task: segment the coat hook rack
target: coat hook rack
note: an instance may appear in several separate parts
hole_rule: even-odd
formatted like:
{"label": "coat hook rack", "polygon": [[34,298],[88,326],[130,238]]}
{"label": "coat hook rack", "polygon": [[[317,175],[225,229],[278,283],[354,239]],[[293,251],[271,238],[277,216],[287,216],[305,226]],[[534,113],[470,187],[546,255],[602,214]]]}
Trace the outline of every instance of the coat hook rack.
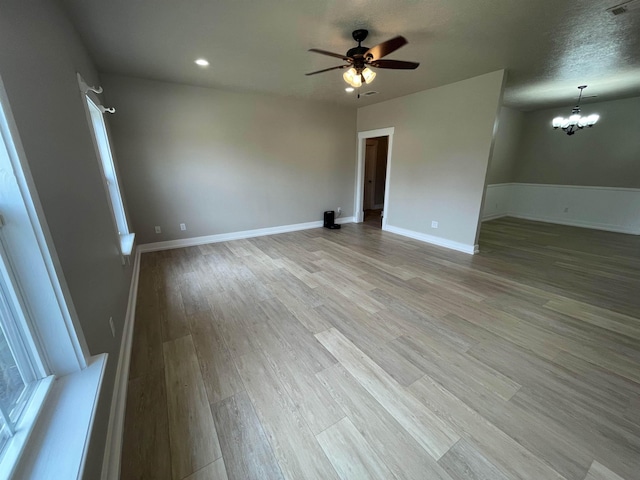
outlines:
{"label": "coat hook rack", "polygon": [[105,107],[101,105],[98,106],[102,113],[108,112],[106,113],[114,114],[116,110],[115,109],[114,107]]}

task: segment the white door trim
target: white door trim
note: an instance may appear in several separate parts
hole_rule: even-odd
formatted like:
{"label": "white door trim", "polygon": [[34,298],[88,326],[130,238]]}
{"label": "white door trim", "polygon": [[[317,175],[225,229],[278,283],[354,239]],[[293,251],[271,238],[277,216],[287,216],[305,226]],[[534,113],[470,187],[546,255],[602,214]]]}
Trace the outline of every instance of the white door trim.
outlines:
{"label": "white door trim", "polygon": [[388,215],[388,205],[392,154],[393,136],[395,128],[393,127],[358,132],[357,139],[356,183],[355,188],[354,218],[356,223],[363,222],[364,178],[364,170],[366,147],[366,139],[384,136],[388,136],[388,144],[386,174],[383,212],[382,229],[386,230]]}

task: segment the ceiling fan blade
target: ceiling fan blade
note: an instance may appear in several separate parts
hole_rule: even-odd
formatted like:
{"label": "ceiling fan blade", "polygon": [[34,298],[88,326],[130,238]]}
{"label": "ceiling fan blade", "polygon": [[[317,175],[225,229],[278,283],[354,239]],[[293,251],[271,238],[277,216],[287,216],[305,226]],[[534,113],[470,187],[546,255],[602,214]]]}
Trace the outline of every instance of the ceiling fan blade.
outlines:
{"label": "ceiling fan blade", "polygon": [[325,69],[304,74],[307,76],[313,75],[337,69],[342,69],[350,67],[350,65],[340,65],[342,66],[338,66]]}
{"label": "ceiling fan blade", "polygon": [[319,49],[309,49],[310,52],[313,52],[333,57],[342,59],[346,61],[351,62],[353,61],[353,59],[340,54],[335,53]]}
{"label": "ceiling fan blade", "polygon": [[378,60],[376,61],[369,62],[369,66],[370,65],[377,68],[390,69],[416,69],[420,64],[416,62],[403,61],[393,60]]}
{"label": "ceiling fan blade", "polygon": [[364,55],[365,59],[375,60],[379,59],[391,53],[400,48],[409,42],[402,36],[398,36],[377,45],[369,49]]}

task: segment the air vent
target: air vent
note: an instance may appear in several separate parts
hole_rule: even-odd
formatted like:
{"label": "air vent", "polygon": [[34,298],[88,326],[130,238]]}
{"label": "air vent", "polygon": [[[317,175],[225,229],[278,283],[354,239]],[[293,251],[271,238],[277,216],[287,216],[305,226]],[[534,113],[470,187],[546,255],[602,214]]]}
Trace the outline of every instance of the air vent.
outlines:
{"label": "air vent", "polygon": [[627,13],[632,10],[640,9],[640,0],[632,0],[627,2],[626,2],[607,9],[608,12],[615,16]]}
{"label": "air vent", "polygon": [[379,93],[378,91],[368,91],[363,94],[363,96],[370,96],[375,95]]}

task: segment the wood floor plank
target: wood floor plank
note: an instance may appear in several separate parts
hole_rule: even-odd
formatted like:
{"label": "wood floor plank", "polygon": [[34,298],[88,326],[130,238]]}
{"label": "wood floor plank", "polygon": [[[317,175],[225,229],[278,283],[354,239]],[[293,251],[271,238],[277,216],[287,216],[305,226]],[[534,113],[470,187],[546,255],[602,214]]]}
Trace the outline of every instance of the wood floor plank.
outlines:
{"label": "wood floor plank", "polygon": [[332,426],[317,435],[318,441],[342,480],[360,479],[385,480],[396,478],[372,449],[348,418],[344,418]]}
{"label": "wood floor plank", "polygon": [[215,324],[211,311],[195,313],[189,317],[190,329],[209,402],[216,403],[243,390],[243,385],[231,356]]}
{"label": "wood floor plank", "polygon": [[425,376],[409,388],[417,398],[443,418],[457,427],[463,437],[475,443],[483,454],[496,466],[513,478],[522,479],[542,478],[550,480],[564,480],[562,476],[551,468],[544,462],[470,408],[431,379]]}
{"label": "wood floor plank", "polygon": [[308,367],[312,369],[314,373],[335,364],[336,360],[317,340],[316,338],[295,319],[284,305],[276,299],[269,299],[258,304],[259,313],[254,318],[260,323],[264,318],[268,319],[270,327],[291,346],[298,358],[305,362]]}
{"label": "wood floor plank", "polygon": [[571,316],[581,321],[619,333],[636,339],[640,339],[640,325],[635,318],[582,302],[570,299],[564,299],[560,300],[552,299],[545,304],[545,307],[557,312]]}
{"label": "wood floor plank", "polygon": [[165,365],[165,377],[167,392],[167,401],[171,450],[171,468],[174,478],[182,479],[214,461],[222,456],[216,430],[209,405],[197,357],[191,336],[186,336],[163,344]]}
{"label": "wood floor plank", "polygon": [[418,480],[451,480],[450,476],[441,468],[433,458],[397,421],[393,416],[376,401],[342,365],[337,365],[316,374],[334,398],[347,414],[349,419],[397,479]]}
{"label": "wood floor plank", "polygon": [[598,462],[594,461],[586,476],[584,480],[626,480],[604,466]]}
{"label": "wood floor plank", "polygon": [[445,348],[433,347],[433,342],[426,345],[418,339],[403,336],[389,343],[394,349],[417,366],[425,373],[446,386],[451,385],[481,392],[487,392],[496,396],[498,400],[509,400],[518,390],[521,386],[501,373],[467,355]]}
{"label": "wood floor plank", "polygon": [[[361,322],[368,313],[354,309],[345,311],[334,305],[327,305],[313,309],[320,315],[333,325],[340,332],[351,341],[392,377],[404,386],[408,386],[424,374],[416,365],[407,360],[387,345],[385,333],[378,334],[382,329],[381,327],[373,328],[368,328],[368,324],[373,322],[373,319]],[[354,321],[355,317],[359,321]]]}
{"label": "wood floor plank", "polygon": [[123,436],[123,453],[120,473],[122,480],[135,480],[145,478],[161,480],[171,480],[171,454],[167,413],[167,397],[163,370],[157,370],[130,380],[128,385],[125,423],[126,427]]}
{"label": "wood floor plank", "polygon": [[419,444],[437,460],[460,438],[450,426],[439,418],[430,410],[420,403],[397,382],[338,331],[334,328],[316,335],[319,340],[334,356],[387,411],[410,433]]}
{"label": "wood floor plank", "polygon": [[164,289],[159,296],[159,309],[162,332],[162,336],[163,342],[173,340],[190,334],[189,324],[185,313],[181,294],[178,288],[169,287]]}
{"label": "wood floor plank", "polygon": [[292,401],[268,365],[263,355],[258,352],[250,352],[235,359],[238,369],[257,414],[263,426],[285,478],[292,480],[303,479],[332,479],[337,480],[338,476]]}
{"label": "wood floor plank", "polygon": [[228,479],[223,458],[219,458],[219,459],[201,469],[189,476],[184,479],[186,480],[228,480]]}
{"label": "wood floor plank", "polygon": [[241,392],[218,403],[211,405],[214,417],[229,480],[257,480],[270,479],[277,480],[283,477],[261,424],[256,415],[252,404],[246,392]]}
{"label": "wood floor plank", "polygon": [[148,305],[140,304],[136,307],[136,313],[134,327],[134,335],[132,343],[132,351],[137,353],[132,356],[129,374],[129,380],[137,377],[148,374],[154,371],[162,371],[164,364],[163,360],[162,339],[162,333],[160,319],[161,315],[157,303],[154,302]]}
{"label": "wood floor plank", "polygon": [[475,448],[473,444],[465,440],[459,440],[438,462],[455,480],[509,480],[507,476],[503,473]]}

